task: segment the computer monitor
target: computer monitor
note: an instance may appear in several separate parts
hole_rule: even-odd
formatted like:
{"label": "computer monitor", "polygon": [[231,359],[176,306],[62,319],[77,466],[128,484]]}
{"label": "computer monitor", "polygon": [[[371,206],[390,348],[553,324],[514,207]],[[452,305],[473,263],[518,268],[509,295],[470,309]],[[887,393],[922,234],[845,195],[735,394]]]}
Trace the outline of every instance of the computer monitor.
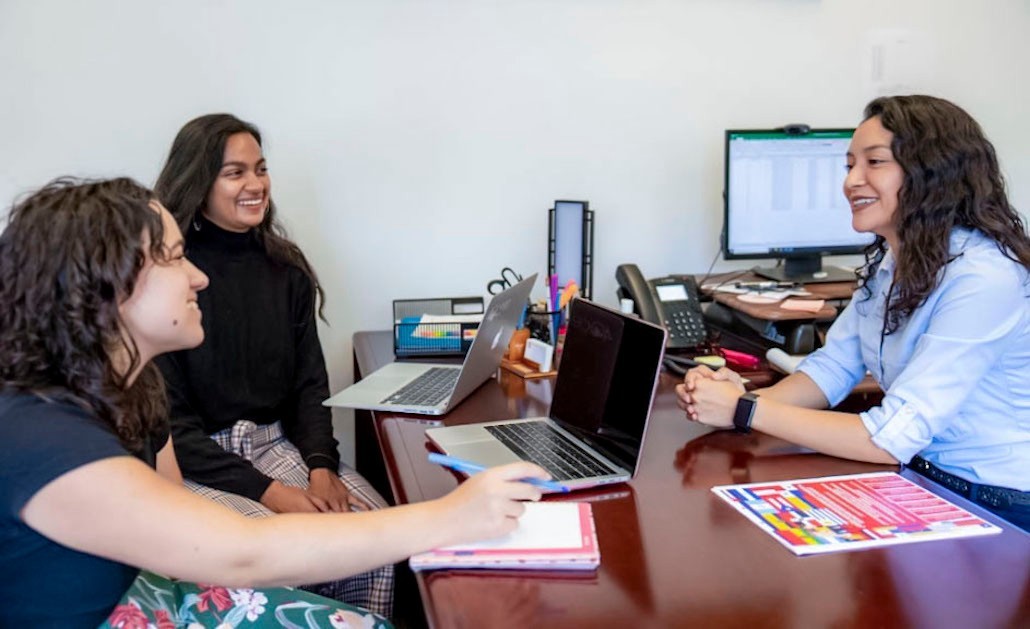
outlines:
{"label": "computer monitor", "polygon": [[725,204],[724,259],[781,258],[785,264],[774,267],[753,269],[760,275],[781,281],[810,283],[855,280],[855,273],[836,267],[822,267],[822,256],[861,253],[874,239],[874,235],[853,231],[849,205],[843,193],[843,184],[846,173],[846,153],[854,129],[810,129],[798,126],[774,130],[727,130],[725,137]]}

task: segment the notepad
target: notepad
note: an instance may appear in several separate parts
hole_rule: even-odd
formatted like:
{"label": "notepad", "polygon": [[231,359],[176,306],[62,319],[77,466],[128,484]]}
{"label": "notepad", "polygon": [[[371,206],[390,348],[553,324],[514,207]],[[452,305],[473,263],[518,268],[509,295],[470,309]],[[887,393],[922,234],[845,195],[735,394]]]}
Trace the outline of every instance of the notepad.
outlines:
{"label": "notepad", "polygon": [[529,502],[515,531],[504,537],[476,543],[446,547],[412,556],[409,562],[414,571],[450,568],[576,570],[593,570],[599,565],[600,555],[590,503],[581,502]]}
{"label": "notepad", "polygon": [[815,300],[811,299],[804,300],[800,299],[787,299],[779,306],[784,309],[795,311],[807,312],[815,314],[822,310],[825,304],[825,300],[819,299]]}

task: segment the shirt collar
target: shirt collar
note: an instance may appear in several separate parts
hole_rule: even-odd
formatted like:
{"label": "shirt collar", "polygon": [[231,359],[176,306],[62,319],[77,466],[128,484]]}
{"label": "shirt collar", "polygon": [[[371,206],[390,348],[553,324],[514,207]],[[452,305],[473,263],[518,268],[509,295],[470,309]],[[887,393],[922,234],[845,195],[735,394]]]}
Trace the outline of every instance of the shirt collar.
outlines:
{"label": "shirt collar", "polygon": [[877,269],[877,276],[892,276],[896,265],[895,258],[891,249],[888,247]]}
{"label": "shirt collar", "polygon": [[959,255],[969,248],[976,245],[984,238],[983,234],[976,230],[963,227],[956,227],[952,229],[949,240],[949,252],[952,256]]}
{"label": "shirt collar", "polygon": [[[979,243],[984,237],[979,231],[963,227],[956,227],[951,230],[949,237],[949,252],[951,256],[959,255],[969,248]],[[886,251],[877,271],[877,275],[892,275],[896,266],[896,259],[892,251],[889,247]]]}

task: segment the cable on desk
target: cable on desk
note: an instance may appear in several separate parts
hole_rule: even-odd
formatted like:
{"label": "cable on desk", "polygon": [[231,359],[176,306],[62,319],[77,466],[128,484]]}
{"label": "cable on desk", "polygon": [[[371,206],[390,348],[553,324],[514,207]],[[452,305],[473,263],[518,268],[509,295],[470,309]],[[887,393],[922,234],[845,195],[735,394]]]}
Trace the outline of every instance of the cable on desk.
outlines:
{"label": "cable on desk", "polygon": [[668,370],[679,375],[685,375],[688,369],[700,366],[704,366],[714,371],[717,369],[708,364],[691,359],[686,357],[674,355],[666,355],[663,359],[663,363]]}
{"label": "cable on desk", "polygon": [[663,364],[666,369],[670,372],[676,375],[685,376],[688,369],[671,360],[667,355],[663,360]]}

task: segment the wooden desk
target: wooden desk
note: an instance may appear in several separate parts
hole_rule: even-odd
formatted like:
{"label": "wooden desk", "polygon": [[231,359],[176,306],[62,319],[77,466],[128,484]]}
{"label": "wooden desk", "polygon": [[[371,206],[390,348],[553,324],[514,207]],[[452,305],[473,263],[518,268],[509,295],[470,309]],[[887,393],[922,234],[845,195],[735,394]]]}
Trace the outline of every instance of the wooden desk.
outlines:
{"label": "wooden desk", "polygon": [[[678,379],[664,375],[645,441],[641,471],[631,483],[574,494],[571,499],[593,501],[602,559],[599,571],[581,576],[557,572],[441,571],[415,575],[429,626],[442,628],[477,627],[977,627],[1030,626],[1030,537],[907,470],[904,475],[1005,527],[1002,535],[798,558],[708,491],[713,485],[875,471],[891,467],[852,462],[802,451],[789,443],[757,433],[712,432],[684,420],[670,391]],[[400,504],[440,497],[458,485],[456,475],[427,461],[426,429],[438,420],[375,412],[372,420],[394,494]],[[546,414],[553,380],[524,381],[503,371],[498,379],[487,383],[442,420],[448,425]],[[355,358],[364,374],[390,358],[390,332],[364,332],[354,335]]]}

